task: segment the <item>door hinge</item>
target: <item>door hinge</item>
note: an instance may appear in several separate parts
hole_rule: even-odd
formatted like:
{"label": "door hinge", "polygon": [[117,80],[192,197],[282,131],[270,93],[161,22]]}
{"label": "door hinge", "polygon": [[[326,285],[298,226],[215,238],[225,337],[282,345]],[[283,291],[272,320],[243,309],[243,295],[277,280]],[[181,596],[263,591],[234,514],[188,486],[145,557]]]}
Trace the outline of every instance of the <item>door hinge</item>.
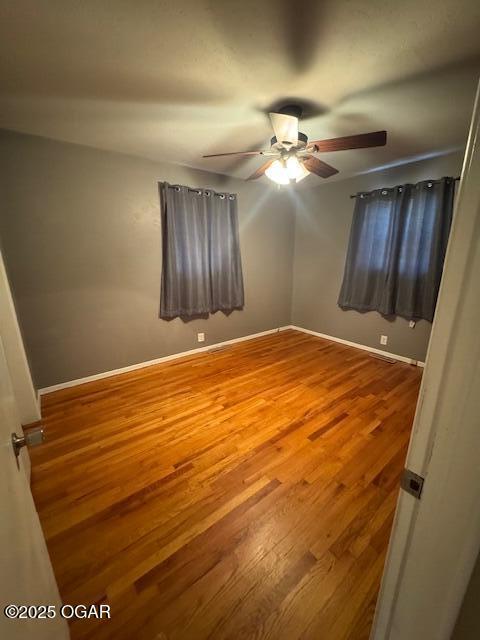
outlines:
{"label": "door hinge", "polygon": [[404,469],[401,479],[401,488],[408,493],[418,499],[420,499],[425,479],[421,476],[408,469]]}

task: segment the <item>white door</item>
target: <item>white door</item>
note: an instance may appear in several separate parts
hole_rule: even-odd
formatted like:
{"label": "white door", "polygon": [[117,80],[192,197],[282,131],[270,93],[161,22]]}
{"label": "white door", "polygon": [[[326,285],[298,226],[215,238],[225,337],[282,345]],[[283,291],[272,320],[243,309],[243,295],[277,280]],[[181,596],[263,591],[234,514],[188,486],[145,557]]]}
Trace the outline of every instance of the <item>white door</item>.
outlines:
{"label": "white door", "polygon": [[480,105],[477,97],[440,292],[414,424],[406,467],[426,478],[420,501],[401,490],[372,635],[373,640],[448,640],[451,635],[480,547],[480,209]]}
{"label": "white door", "polygon": [[[60,617],[60,598],[45,542],[25,471],[26,451],[16,460],[11,441],[12,433],[22,434],[2,341],[0,336],[0,612],[0,638],[7,640],[69,640],[68,624]],[[28,619],[29,615],[42,615],[43,609],[25,611],[26,619],[8,618],[7,613],[16,616],[15,610],[10,605],[19,607],[23,605],[43,606],[54,605],[50,610],[46,609],[45,615],[56,617],[43,619]],[[24,612],[20,608],[19,616]]]}

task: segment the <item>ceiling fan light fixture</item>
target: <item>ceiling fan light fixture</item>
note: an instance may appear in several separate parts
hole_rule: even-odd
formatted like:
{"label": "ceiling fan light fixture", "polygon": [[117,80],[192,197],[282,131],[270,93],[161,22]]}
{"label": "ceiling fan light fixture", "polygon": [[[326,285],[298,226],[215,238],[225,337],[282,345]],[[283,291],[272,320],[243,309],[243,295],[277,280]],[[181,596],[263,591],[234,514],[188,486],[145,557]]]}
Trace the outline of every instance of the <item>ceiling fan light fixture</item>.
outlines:
{"label": "ceiling fan light fixture", "polygon": [[265,171],[265,175],[272,181],[280,185],[287,185],[290,183],[290,179],[287,167],[279,160],[275,160]]}
{"label": "ceiling fan light fixture", "polygon": [[303,110],[295,105],[286,105],[277,111],[269,113],[271,124],[275,135],[271,138],[269,150],[256,150],[203,155],[204,158],[229,156],[251,156],[260,155],[279,158],[279,160],[270,160],[266,162],[250,175],[247,180],[256,180],[265,175],[272,181],[280,185],[286,185],[299,182],[309,175],[314,174],[322,178],[328,178],[339,173],[337,169],[312,154],[336,151],[359,149],[384,146],[387,141],[387,132],[383,130],[328,139],[309,141],[307,136],[298,130],[298,122]]}
{"label": "ceiling fan light fixture", "polygon": [[286,162],[286,167],[289,179],[294,181],[298,183],[306,177],[310,173],[299,160],[296,156],[290,156]]}

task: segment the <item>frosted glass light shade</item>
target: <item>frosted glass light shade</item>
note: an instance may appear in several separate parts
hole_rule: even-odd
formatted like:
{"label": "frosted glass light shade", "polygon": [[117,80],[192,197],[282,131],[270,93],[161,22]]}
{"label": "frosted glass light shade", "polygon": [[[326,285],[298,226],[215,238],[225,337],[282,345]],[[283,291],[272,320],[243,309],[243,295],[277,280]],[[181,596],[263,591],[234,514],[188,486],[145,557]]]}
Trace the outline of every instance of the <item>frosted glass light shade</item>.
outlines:
{"label": "frosted glass light shade", "polygon": [[275,160],[265,172],[265,175],[271,180],[277,184],[282,185],[287,185],[291,182],[295,182],[297,183],[304,179],[309,173],[302,163],[298,159],[296,156],[291,156],[285,161]]}
{"label": "frosted glass light shade", "polygon": [[283,185],[288,185],[290,181],[287,169],[283,163],[278,160],[276,160],[266,169],[265,174],[269,179],[278,184]]}
{"label": "frosted glass light shade", "polygon": [[306,170],[302,162],[301,164],[296,156],[292,156],[288,158],[286,165],[287,167],[287,172],[290,179],[298,183],[303,179],[310,173]]}

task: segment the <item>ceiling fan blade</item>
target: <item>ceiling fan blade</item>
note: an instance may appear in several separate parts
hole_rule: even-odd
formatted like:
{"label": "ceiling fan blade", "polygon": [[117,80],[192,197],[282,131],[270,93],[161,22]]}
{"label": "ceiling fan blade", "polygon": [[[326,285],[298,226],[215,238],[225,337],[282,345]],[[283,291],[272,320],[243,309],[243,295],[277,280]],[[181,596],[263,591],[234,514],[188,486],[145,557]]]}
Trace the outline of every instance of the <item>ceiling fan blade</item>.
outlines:
{"label": "ceiling fan blade", "polygon": [[273,159],[268,161],[262,165],[252,174],[246,179],[248,181],[255,180],[263,176],[265,172],[269,167],[275,160]]}
{"label": "ceiling fan blade", "polygon": [[308,147],[310,148],[313,144],[316,148],[315,151],[322,152],[329,152],[345,150],[383,146],[386,144],[387,136],[387,131],[377,131],[368,133],[342,137],[340,137],[324,140],[310,141]]}
{"label": "ceiling fan blade", "polygon": [[313,173],[323,178],[327,178],[338,173],[338,170],[332,166],[315,157],[310,155],[311,156],[307,156],[303,163],[304,167],[311,173]]}
{"label": "ceiling fan blade", "polygon": [[297,144],[298,140],[298,117],[279,113],[270,112],[269,115],[274,132],[278,143]]}
{"label": "ceiling fan blade", "polygon": [[247,151],[231,152],[215,154],[202,155],[203,158],[222,157],[236,155],[250,156],[255,155],[268,155],[273,152],[271,152],[268,150],[260,150],[256,151]]}

